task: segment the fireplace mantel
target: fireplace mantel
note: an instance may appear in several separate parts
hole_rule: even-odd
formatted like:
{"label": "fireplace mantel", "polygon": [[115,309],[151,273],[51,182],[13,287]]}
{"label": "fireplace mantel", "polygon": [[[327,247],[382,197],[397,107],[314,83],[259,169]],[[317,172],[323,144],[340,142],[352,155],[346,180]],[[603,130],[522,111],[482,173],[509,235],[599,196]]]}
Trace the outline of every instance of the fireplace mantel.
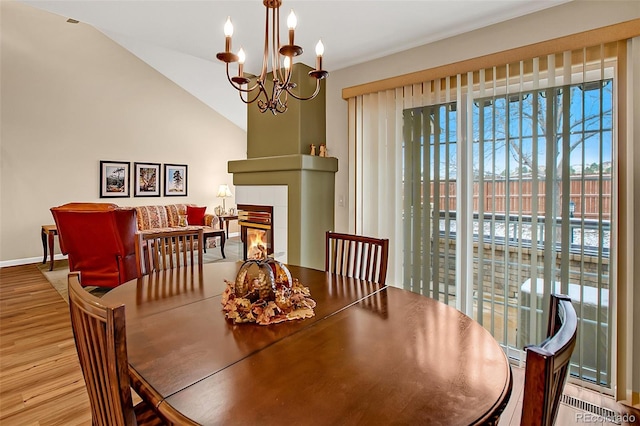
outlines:
{"label": "fireplace mantel", "polygon": [[338,169],[338,163],[337,158],[329,157],[321,157],[299,154],[292,154],[279,156],[255,158],[243,160],[228,161],[228,172],[233,173],[271,172],[278,171],[297,171],[304,170],[336,173]]}

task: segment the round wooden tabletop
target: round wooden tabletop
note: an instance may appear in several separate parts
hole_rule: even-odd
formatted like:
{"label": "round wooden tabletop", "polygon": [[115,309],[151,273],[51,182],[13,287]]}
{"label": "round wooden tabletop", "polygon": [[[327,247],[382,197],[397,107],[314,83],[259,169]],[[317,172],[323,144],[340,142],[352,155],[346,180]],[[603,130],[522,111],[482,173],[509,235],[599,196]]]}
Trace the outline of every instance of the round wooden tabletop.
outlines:
{"label": "round wooden tabletop", "polygon": [[165,404],[201,424],[417,424],[467,425],[484,423],[501,413],[511,393],[511,372],[507,358],[496,340],[479,324],[455,309],[437,301],[402,289],[380,286],[311,269],[290,266],[291,274],[311,289],[311,296],[317,303],[314,318],[264,326],[253,324],[234,324],[224,319],[220,299],[225,279],[233,280],[240,263],[205,264],[201,271],[188,269],[172,271],[135,280],[118,287],[104,296],[105,301],[125,304],[129,363],[143,394],[154,396],[159,404]]}

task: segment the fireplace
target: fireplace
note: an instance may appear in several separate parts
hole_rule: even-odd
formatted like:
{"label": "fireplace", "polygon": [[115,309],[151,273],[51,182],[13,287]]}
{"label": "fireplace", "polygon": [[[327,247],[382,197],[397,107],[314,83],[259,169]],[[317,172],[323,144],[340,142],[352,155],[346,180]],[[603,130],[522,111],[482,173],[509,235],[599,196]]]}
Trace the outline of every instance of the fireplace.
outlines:
{"label": "fireplace", "polygon": [[273,206],[254,205],[246,204],[238,204],[238,222],[240,229],[241,239],[243,243],[243,259],[263,259],[274,254],[273,210]]}

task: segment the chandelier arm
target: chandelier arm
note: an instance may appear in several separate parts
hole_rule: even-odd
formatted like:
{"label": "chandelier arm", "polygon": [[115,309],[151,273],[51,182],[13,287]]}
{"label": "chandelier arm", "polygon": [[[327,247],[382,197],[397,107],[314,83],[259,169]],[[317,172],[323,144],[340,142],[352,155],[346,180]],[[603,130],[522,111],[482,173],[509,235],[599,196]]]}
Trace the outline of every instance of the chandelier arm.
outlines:
{"label": "chandelier arm", "polygon": [[288,108],[288,92],[284,90],[284,101],[280,101],[280,96],[278,96],[276,107],[276,111],[281,112],[285,112]]}
{"label": "chandelier arm", "polygon": [[[252,100],[251,102],[255,102],[257,99],[258,103],[259,109],[263,112],[270,108],[271,101],[270,100],[266,89],[263,83],[264,82],[259,81],[258,83],[259,89],[255,96]],[[266,102],[261,99],[259,99],[261,95],[263,95]]]}
{"label": "chandelier arm", "polygon": [[244,89],[242,86],[235,83],[230,76],[229,69],[229,65],[227,62],[226,67],[226,74],[229,82],[232,86],[233,87],[240,92],[244,92],[247,93],[251,92],[257,88],[258,87],[258,83],[254,84],[252,87]]}
{"label": "chandelier arm", "polygon": [[288,91],[289,86],[290,82],[293,72],[292,73],[293,67],[293,57],[291,57],[290,61],[290,65],[289,69],[286,70],[286,77],[282,85],[282,88],[287,91]]}
{"label": "chandelier arm", "polygon": [[266,102],[259,98],[257,104],[260,111],[262,113],[266,112],[268,110],[272,110],[271,103],[269,99],[268,99],[265,94]]}
{"label": "chandelier arm", "polygon": [[273,110],[273,115],[285,113],[288,109],[287,105],[285,104],[277,106]]}
{"label": "chandelier arm", "polygon": [[295,98],[295,99],[303,101],[310,100],[316,97],[319,92],[320,88],[320,81],[318,78],[316,81],[316,87],[314,92],[311,96],[307,97],[299,96],[292,92],[289,87],[285,88],[286,92]]}
{"label": "chandelier arm", "polygon": [[[263,91],[262,87],[261,89],[257,91],[254,98],[250,100],[249,99],[249,91],[239,91],[239,93],[240,99],[244,102],[242,103],[249,104],[253,103],[256,101]],[[243,93],[247,93],[247,98],[246,101],[243,97]]]}
{"label": "chandelier arm", "polygon": [[261,71],[258,80],[264,81],[266,77],[268,65],[268,58],[269,26],[269,9],[265,4],[265,25],[264,40],[263,57]]}
{"label": "chandelier arm", "polygon": [[280,67],[280,52],[279,54],[280,45],[279,28],[280,30],[279,20],[279,16],[280,6],[272,9],[272,21],[273,25],[272,38],[272,63],[273,77],[275,81],[276,77],[279,81],[283,81],[283,76]]}
{"label": "chandelier arm", "polygon": [[282,91],[282,87],[281,83],[277,80],[274,80],[272,88],[272,94],[270,104],[271,102],[272,108],[276,106],[280,102],[280,98]]}
{"label": "chandelier arm", "polygon": [[265,111],[270,110],[273,112],[275,103],[277,98],[275,97],[280,95],[276,95],[275,88],[277,86],[272,86],[271,96],[270,98],[264,83],[260,82],[260,95],[264,95],[264,100],[258,99],[258,104],[260,111],[264,113]]}

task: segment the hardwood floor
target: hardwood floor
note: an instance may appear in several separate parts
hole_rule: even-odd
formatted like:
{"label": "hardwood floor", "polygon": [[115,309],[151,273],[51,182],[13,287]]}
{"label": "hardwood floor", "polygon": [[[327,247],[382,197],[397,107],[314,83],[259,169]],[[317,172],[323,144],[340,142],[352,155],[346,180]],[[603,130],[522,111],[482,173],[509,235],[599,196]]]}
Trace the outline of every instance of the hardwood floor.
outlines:
{"label": "hardwood floor", "polygon": [[68,305],[53,288],[34,264],[0,269],[0,424],[5,425],[91,425],[91,420],[89,401],[77,356],[70,322]]}

